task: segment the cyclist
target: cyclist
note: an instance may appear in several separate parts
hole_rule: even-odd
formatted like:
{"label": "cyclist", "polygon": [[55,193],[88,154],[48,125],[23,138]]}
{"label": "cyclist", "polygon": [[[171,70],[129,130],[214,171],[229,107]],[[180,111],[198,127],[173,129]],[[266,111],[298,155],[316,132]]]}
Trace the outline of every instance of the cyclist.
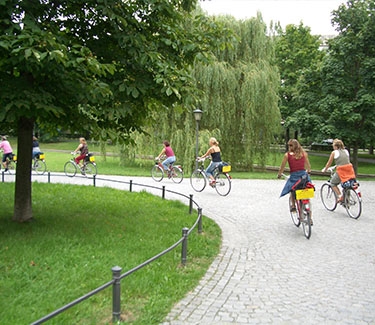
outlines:
{"label": "cyclist", "polygon": [[[280,198],[290,192],[293,186],[302,176],[306,175],[308,181],[311,181],[309,175],[311,171],[311,168],[307,153],[304,150],[300,144],[297,139],[289,139],[288,144],[289,151],[284,155],[278,174],[278,178],[280,178],[285,168],[287,161],[290,169],[290,176],[285,185],[281,193]],[[291,195],[292,202],[291,211],[296,211],[295,203],[295,199],[293,195]]]}
{"label": "cyclist", "polygon": [[84,159],[88,153],[89,152],[87,143],[85,138],[83,137],[82,137],[79,139],[80,143],[76,149],[75,149],[73,153],[78,153],[76,152],[80,151],[80,155],[75,158],[75,162],[79,165],[80,165],[80,161]]}
{"label": "cyclist", "polygon": [[176,161],[176,158],[173,150],[171,147],[169,142],[165,140],[164,142],[163,140],[163,145],[164,147],[160,153],[160,154],[154,159],[159,160],[162,155],[164,155],[167,157],[162,163],[164,170],[168,171],[168,166],[172,164]]}
{"label": "cyclist", "polygon": [[7,140],[6,136],[2,136],[2,140],[0,144],[0,149],[4,150],[3,151],[2,164],[5,169],[5,172],[9,171],[8,170],[8,164],[7,159],[11,159],[10,160],[13,158],[13,154],[11,145],[10,144]]}
{"label": "cyclist", "polygon": [[215,180],[212,173],[214,169],[220,165],[222,161],[221,158],[221,150],[219,146],[219,142],[213,137],[209,138],[209,143],[210,147],[207,151],[203,156],[199,157],[201,159],[211,156],[212,159],[211,162],[205,171],[210,180],[209,185],[212,186],[215,184]]}
{"label": "cyclist", "polygon": [[34,136],[33,137],[33,142],[32,155],[32,159],[33,159],[38,155],[42,153],[39,147],[38,139]]}
{"label": "cyclist", "polygon": [[[326,172],[331,165],[334,159],[337,166],[351,165],[350,158],[349,151],[345,149],[343,141],[338,139],[334,139],[332,145],[334,150],[332,151],[328,160],[325,166],[322,170],[322,172]],[[343,200],[340,190],[338,186],[340,184],[341,180],[337,172],[335,172],[330,181],[332,188],[335,192],[337,194],[338,202],[339,203]],[[351,166],[352,173],[354,176],[354,170]]]}

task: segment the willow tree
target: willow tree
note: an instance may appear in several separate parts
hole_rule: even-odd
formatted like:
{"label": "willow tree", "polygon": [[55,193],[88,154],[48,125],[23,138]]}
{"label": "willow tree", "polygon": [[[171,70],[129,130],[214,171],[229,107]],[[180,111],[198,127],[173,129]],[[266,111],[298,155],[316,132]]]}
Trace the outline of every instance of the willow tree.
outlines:
{"label": "willow tree", "polygon": [[254,162],[264,164],[275,134],[280,127],[280,115],[278,107],[278,98],[279,76],[278,71],[274,63],[274,52],[272,39],[267,36],[266,27],[259,14],[258,17],[243,21],[238,21],[229,16],[216,18],[226,24],[227,28],[235,31],[232,46],[216,52],[214,62],[208,65],[197,63],[194,68],[193,74],[199,87],[204,91],[201,101],[201,107],[204,112],[204,117],[201,124],[204,129],[211,130],[219,129],[221,134],[220,141],[222,147],[224,159],[233,163],[238,163],[247,168],[251,168]]}

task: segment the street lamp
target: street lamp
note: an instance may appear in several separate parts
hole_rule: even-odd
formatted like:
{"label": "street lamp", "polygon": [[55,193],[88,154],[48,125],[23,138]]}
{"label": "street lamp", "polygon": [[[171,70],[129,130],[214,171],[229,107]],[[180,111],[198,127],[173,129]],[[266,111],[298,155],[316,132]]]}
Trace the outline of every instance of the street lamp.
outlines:
{"label": "street lamp", "polygon": [[[203,112],[203,111],[198,108],[193,111],[193,112],[196,123],[196,158],[198,157],[199,153],[199,125]],[[198,163],[196,159],[196,170],[198,167]]]}

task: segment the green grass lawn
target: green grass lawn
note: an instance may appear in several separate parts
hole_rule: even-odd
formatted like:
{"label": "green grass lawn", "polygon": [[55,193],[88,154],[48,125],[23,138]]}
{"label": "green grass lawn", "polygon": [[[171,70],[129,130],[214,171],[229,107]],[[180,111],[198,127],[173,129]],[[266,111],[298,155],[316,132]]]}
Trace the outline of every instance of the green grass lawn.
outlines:
{"label": "green grass lawn", "polygon": [[[2,205],[0,217],[0,324],[27,324],[38,319],[111,280],[111,268],[117,265],[122,267],[122,274],[164,250],[181,238],[182,228],[192,226],[198,214],[189,215],[187,206],[177,201],[166,201],[145,192],[134,193],[107,188],[33,183],[33,213],[35,221],[22,224],[12,222],[14,183],[1,183],[0,190]],[[219,251],[222,236],[219,228],[211,219],[203,218],[204,233],[199,236],[195,230],[189,237],[187,266],[181,267],[181,246],[151,264],[122,280],[122,314],[128,324],[159,324],[174,304],[196,286]],[[50,320],[47,324],[107,324],[111,322],[112,292],[109,288]]]}

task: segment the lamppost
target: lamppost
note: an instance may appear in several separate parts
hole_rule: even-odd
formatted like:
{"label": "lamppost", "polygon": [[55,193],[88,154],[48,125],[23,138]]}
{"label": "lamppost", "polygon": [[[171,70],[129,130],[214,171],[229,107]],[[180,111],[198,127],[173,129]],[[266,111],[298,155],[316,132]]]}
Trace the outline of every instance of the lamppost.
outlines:
{"label": "lamppost", "polygon": [[[199,156],[199,125],[203,112],[203,111],[198,108],[193,111],[193,112],[196,123],[196,158]],[[198,163],[196,160],[196,170],[198,167]]]}

